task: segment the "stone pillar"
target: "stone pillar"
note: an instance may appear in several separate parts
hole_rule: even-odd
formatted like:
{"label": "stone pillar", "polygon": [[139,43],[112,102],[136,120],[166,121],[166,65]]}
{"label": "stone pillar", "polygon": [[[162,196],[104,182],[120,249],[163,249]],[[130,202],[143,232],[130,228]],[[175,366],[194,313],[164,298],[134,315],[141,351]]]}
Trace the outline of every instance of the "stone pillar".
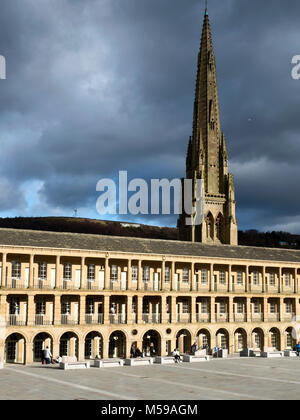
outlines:
{"label": "stone pillar", "polygon": [[294,293],[297,294],[298,292],[298,288],[297,273],[297,268],[295,268],[294,273]]}
{"label": "stone pillar", "polygon": [[229,263],[228,270],[228,292],[232,292],[233,290],[232,277],[231,270],[231,266]]}
{"label": "stone pillar", "polygon": [[175,324],[177,323],[176,310],[176,296],[171,296],[171,321],[172,325],[173,323]]}
{"label": "stone pillar", "polygon": [[279,268],[279,272],[278,287],[278,292],[281,293],[282,289],[282,267]]}
{"label": "stone pillar", "polygon": [[[71,357],[75,357],[76,355],[76,339],[77,341],[76,337],[71,337],[69,340],[69,356]],[[78,344],[78,349],[79,347],[79,342]],[[77,355],[79,356],[79,354]],[[79,357],[77,358],[79,359]]]}
{"label": "stone pillar", "polygon": [[248,297],[246,299],[246,314],[247,322],[251,322],[252,321],[251,304],[251,299],[252,298]]}
{"label": "stone pillar", "polygon": [[279,321],[281,321],[281,323],[284,319],[284,298],[282,297],[280,298],[279,299]]}
{"label": "stone pillar", "polygon": [[265,292],[268,293],[269,289],[269,275],[266,275],[266,267],[264,267],[265,275]]}
{"label": "stone pillar", "polygon": [[33,266],[34,256],[35,255],[31,254],[29,256],[29,283],[28,285],[29,289],[33,288]]}
{"label": "stone pillar", "polygon": [[59,340],[54,340],[52,344],[52,353],[53,357],[57,358],[60,354],[60,345]]}
{"label": "stone pillar", "polygon": [[137,295],[137,323],[138,325],[142,324],[142,320],[143,306],[143,296],[139,295],[138,297]]}
{"label": "stone pillar", "polygon": [[2,255],[2,267],[1,278],[1,282],[0,286],[3,287],[5,287],[6,283],[6,273],[7,259],[7,255],[8,254],[4,253]]}
{"label": "stone pillar", "polygon": [[80,297],[79,310],[79,323],[80,325],[84,325],[86,322],[85,318],[86,310],[86,296],[81,295]]}
{"label": "stone pillar", "polygon": [[266,297],[264,297],[263,302],[263,318],[264,322],[267,322],[268,320],[268,298]]}
{"label": "stone pillar", "polygon": [[110,281],[109,258],[107,255],[105,258],[105,272],[104,270],[105,284],[104,289],[106,290],[110,290]]}
{"label": "stone pillar", "polygon": [[127,298],[127,324],[131,325],[133,323],[132,314],[132,301],[133,297],[130,295],[128,295]]}
{"label": "stone pillar", "polygon": [[263,266],[262,269],[262,292],[263,294],[266,290],[265,279],[265,266]]}
{"label": "stone pillar", "polygon": [[60,271],[60,256],[56,256],[56,268],[55,285],[55,289],[58,289],[59,288],[61,284]]}
{"label": "stone pillar", "polygon": [[31,326],[35,325],[35,308],[34,295],[28,295],[28,299],[27,314],[27,325]]}
{"label": "stone pillar", "polygon": [[142,264],[142,260],[138,260],[138,285],[137,289],[140,290],[144,289],[143,288],[143,284],[142,286],[143,280]]}
{"label": "stone pillar", "polygon": [[192,291],[196,291],[196,286],[194,277],[195,273],[195,265],[193,261],[191,264],[191,272],[190,276],[191,280],[189,281],[191,281],[191,285],[190,290]]}
{"label": "stone pillar", "polygon": [[247,293],[249,290],[249,267],[250,266],[246,265],[246,272],[245,287],[245,292]]}
{"label": "stone pillar", "polygon": [[229,305],[228,309],[229,308],[228,312],[229,320],[230,323],[234,322],[234,312],[233,297],[230,296],[229,299]]}
{"label": "stone pillar", "polygon": [[84,339],[80,340],[78,338],[78,360],[81,361],[85,360],[85,341]]}
{"label": "stone pillar", "polygon": [[210,299],[210,317],[211,321],[209,322],[214,323],[216,322],[215,307],[215,298],[213,295]]}
{"label": "stone pillar", "polygon": [[191,323],[195,323],[196,321],[196,296],[192,296],[191,299]]}
{"label": "stone pillar", "polygon": [[161,295],[161,306],[160,304],[161,310],[161,322],[162,324],[166,324],[167,322],[166,304],[166,302],[167,296],[163,295]]}
{"label": "stone pillar", "polygon": [[80,289],[82,289],[86,288],[87,284],[86,286],[87,277],[86,272],[85,257],[82,257],[81,260],[81,276]]}
{"label": "stone pillar", "polygon": [[109,320],[110,304],[110,296],[108,295],[104,295],[103,298],[103,323],[104,325],[108,325],[109,324]]}
{"label": "stone pillar", "polygon": [[209,283],[210,283],[209,287],[209,291],[212,292],[214,291],[214,279],[213,264],[210,264],[210,279]]}
{"label": "stone pillar", "polygon": [[55,295],[54,298],[54,317],[54,325],[61,325],[61,295]]}
{"label": "stone pillar", "polygon": [[19,341],[17,346],[18,352],[17,360],[18,360],[22,363],[26,364],[26,365],[34,363],[33,362],[33,343],[31,342],[26,342],[26,344],[25,345],[24,340],[19,340]]}
{"label": "stone pillar", "polygon": [[171,290],[174,291],[175,289],[175,261],[172,261],[171,266]]}
{"label": "stone pillar", "polygon": [[165,289],[165,257],[164,257],[162,262],[161,273],[161,291],[164,291]]}
{"label": "stone pillar", "polygon": [[128,260],[127,271],[127,290],[131,290],[132,288],[132,262],[129,258]]}
{"label": "stone pillar", "polygon": [[109,341],[110,335],[108,335],[107,342],[104,336],[103,339],[102,352],[102,356],[105,360],[106,359],[109,357]]}

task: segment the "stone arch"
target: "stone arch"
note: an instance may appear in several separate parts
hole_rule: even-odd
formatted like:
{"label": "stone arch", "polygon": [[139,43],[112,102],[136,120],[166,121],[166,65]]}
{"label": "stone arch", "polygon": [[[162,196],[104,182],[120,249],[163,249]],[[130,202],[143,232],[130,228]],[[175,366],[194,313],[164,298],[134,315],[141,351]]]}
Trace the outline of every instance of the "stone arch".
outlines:
{"label": "stone arch", "polygon": [[5,341],[5,363],[25,364],[26,362],[26,341],[25,336],[19,333],[13,333],[9,335],[8,336]]}
{"label": "stone arch", "polygon": [[256,351],[263,351],[264,349],[264,339],[265,335],[264,331],[260,328],[256,328],[252,331],[251,338],[251,347]]}
{"label": "stone arch", "polygon": [[209,240],[213,240],[214,238],[214,220],[213,216],[211,212],[208,212],[205,219],[206,237]]}
{"label": "stone arch", "polygon": [[59,341],[59,354],[61,357],[64,356],[77,357],[78,359],[78,352],[79,342],[78,335],[71,331],[69,331],[62,334]]}
{"label": "stone arch", "polygon": [[284,334],[284,339],[283,348],[288,350],[292,350],[297,343],[297,334],[296,330],[292,327],[289,327],[285,329]]}
{"label": "stone arch", "polygon": [[278,328],[274,327],[269,330],[269,338],[268,336],[269,341],[268,346],[271,347],[275,348],[277,350],[281,350],[281,336],[280,331]]}
{"label": "stone arch", "polygon": [[36,334],[32,341],[33,343],[33,362],[37,362],[42,360],[42,351],[48,346],[50,350],[53,355],[53,338],[49,333],[45,332],[41,332],[37,334]]}
{"label": "stone arch", "polygon": [[229,333],[226,329],[222,328],[216,332],[216,346],[222,349],[227,349],[229,352]]}
{"label": "stone arch", "polygon": [[234,352],[237,353],[238,353],[243,350],[248,348],[247,335],[247,331],[242,328],[238,328],[234,333]]}
{"label": "stone arch", "polygon": [[125,358],[126,356],[126,336],[124,332],[120,330],[116,330],[110,334],[109,341],[109,357],[112,358]]}
{"label": "stone arch", "polygon": [[142,347],[144,352],[146,356],[160,356],[161,354],[161,342],[162,342],[160,333],[158,331],[151,329],[153,330],[148,330],[143,336],[143,342]]}
{"label": "stone arch", "polygon": [[176,335],[176,348],[178,348],[181,354],[182,353],[186,353],[190,351],[192,342],[192,336],[189,330],[185,329],[181,329]]}
{"label": "stone arch", "polygon": [[202,349],[207,348],[211,349],[211,334],[209,330],[207,329],[200,329],[196,335],[197,337],[197,341],[199,349]]}
{"label": "stone arch", "polygon": [[97,331],[89,331],[85,336],[84,341],[85,355],[85,359],[95,359],[97,355],[97,357],[102,358],[103,356],[103,338],[102,334]]}

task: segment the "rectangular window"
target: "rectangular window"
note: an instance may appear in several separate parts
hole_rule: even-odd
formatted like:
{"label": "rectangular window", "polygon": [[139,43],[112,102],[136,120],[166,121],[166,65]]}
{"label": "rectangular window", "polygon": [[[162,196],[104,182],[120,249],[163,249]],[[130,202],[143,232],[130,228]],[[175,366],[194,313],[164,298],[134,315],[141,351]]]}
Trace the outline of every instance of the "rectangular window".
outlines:
{"label": "rectangular window", "polygon": [[93,264],[89,264],[88,267],[87,273],[87,277],[89,281],[94,281],[95,279],[95,265]]}
{"label": "rectangular window", "polygon": [[289,301],[287,301],[285,305],[285,311],[287,314],[291,314],[292,312],[292,303]]}
{"label": "rectangular window", "polygon": [[255,314],[259,314],[260,312],[260,306],[259,301],[255,300],[253,303],[253,310]]}
{"label": "rectangular window", "polygon": [[270,273],[270,286],[275,286],[275,273]]}
{"label": "rectangular window", "polygon": [[149,282],[150,280],[150,268],[149,266],[145,266],[144,268],[143,266],[143,282]]}
{"label": "rectangular window", "polygon": [[237,313],[239,314],[243,314],[244,310],[244,306],[242,302],[238,302],[237,305]]}
{"label": "rectangular window", "polygon": [[237,274],[237,285],[243,285],[243,273],[240,271],[238,271]]}
{"label": "rectangular window", "polygon": [[132,266],[132,280],[133,282],[137,282],[138,280],[138,266]]}
{"label": "rectangular window", "polygon": [[258,286],[259,284],[259,273],[257,272],[253,272],[253,285]]}
{"label": "rectangular window", "polygon": [[165,267],[165,282],[168,283],[170,282],[170,269],[169,267]]}
{"label": "rectangular window", "polygon": [[62,315],[70,315],[71,311],[71,303],[68,301],[66,301],[62,303]]}
{"label": "rectangular window", "polygon": [[47,263],[45,262],[39,262],[38,267],[38,278],[42,280],[46,280],[47,278]]}
{"label": "rectangular window", "polygon": [[16,279],[20,279],[21,275],[21,263],[17,261],[13,261],[12,264],[12,278]]}
{"label": "rectangular window", "polygon": [[10,315],[19,315],[20,313],[20,301],[16,299],[12,299],[10,303],[10,309],[9,307],[10,313]]}
{"label": "rectangular window", "polygon": [[208,304],[207,300],[202,300],[201,303],[201,313],[203,314],[207,314],[208,312]]}
{"label": "rectangular window", "polygon": [[71,280],[72,278],[72,264],[70,263],[65,263],[64,266],[63,276],[64,274],[64,280]]}
{"label": "rectangular window", "polygon": [[203,285],[207,285],[208,281],[208,270],[206,269],[202,269],[201,272],[201,284]]}
{"label": "rectangular window", "polygon": [[226,280],[225,273],[224,271],[220,271],[219,274],[219,280],[220,284],[224,285],[226,284]]}
{"label": "rectangular window", "polygon": [[189,270],[188,268],[184,268],[182,272],[182,282],[185,283],[189,283]]}
{"label": "rectangular window", "polygon": [[110,278],[111,282],[116,282],[118,279],[118,269],[117,265],[112,265],[111,267],[110,274]]}
{"label": "rectangular window", "polygon": [[189,302],[188,300],[184,300],[182,304],[182,313],[184,314],[188,314],[189,312]]}
{"label": "rectangular window", "polygon": [[45,315],[46,313],[46,303],[45,301],[41,301],[36,303],[36,315]]}
{"label": "rectangular window", "polygon": [[291,283],[290,278],[290,273],[285,273],[284,278],[285,276],[285,285],[286,287],[290,287]]}
{"label": "rectangular window", "polygon": [[86,314],[94,314],[94,300],[92,299],[87,299],[86,304]]}
{"label": "rectangular window", "polygon": [[270,305],[270,313],[272,314],[276,314],[277,312],[277,306],[275,302],[271,302]]}
{"label": "rectangular window", "polygon": [[225,314],[226,312],[226,304],[223,300],[221,303],[220,301],[220,314]]}

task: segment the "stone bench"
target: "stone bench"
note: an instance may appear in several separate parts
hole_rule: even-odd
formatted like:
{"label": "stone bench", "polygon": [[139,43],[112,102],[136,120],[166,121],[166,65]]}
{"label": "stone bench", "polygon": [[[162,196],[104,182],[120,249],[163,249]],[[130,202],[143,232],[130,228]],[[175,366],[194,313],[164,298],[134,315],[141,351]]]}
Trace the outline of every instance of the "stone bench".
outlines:
{"label": "stone bench", "polygon": [[279,358],[284,357],[284,352],[282,351],[263,351],[265,352],[261,352],[261,357],[266,358]]}
{"label": "stone bench", "polygon": [[167,356],[161,357],[163,356],[158,356],[156,357],[155,358],[154,363],[157,364],[174,364],[175,362],[175,360],[173,356]]}
{"label": "stone bench", "polygon": [[258,350],[254,350],[250,348],[249,349],[245,349],[241,351],[240,352],[240,357],[259,357],[261,356],[261,352]]}
{"label": "stone bench", "polygon": [[80,361],[76,361],[74,362],[60,362],[59,367],[61,369],[66,370],[85,369],[90,368],[90,361],[86,361],[78,362]]}
{"label": "stone bench", "polygon": [[119,367],[124,365],[124,361],[123,359],[115,358],[110,358],[108,359],[95,359],[94,363],[94,367],[100,368],[111,367]]}
{"label": "stone bench", "polygon": [[128,366],[133,366],[148,365],[152,365],[153,363],[153,358],[149,357],[145,357],[143,358],[129,358],[125,359],[125,365]]}
{"label": "stone bench", "polygon": [[284,356],[287,357],[297,357],[297,352],[295,351],[289,350],[285,350],[284,352]]}
{"label": "stone bench", "polygon": [[200,362],[205,362],[210,360],[210,357],[206,355],[197,356],[195,355],[183,355],[183,362],[189,363]]}

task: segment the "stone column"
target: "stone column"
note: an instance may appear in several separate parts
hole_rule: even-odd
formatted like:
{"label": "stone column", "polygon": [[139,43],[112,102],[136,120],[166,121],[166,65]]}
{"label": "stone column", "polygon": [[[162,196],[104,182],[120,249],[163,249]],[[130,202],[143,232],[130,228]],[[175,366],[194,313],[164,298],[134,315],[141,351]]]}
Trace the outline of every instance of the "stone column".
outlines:
{"label": "stone column", "polygon": [[85,341],[84,339],[80,340],[78,338],[78,360],[81,361],[85,360]]}
{"label": "stone column", "polygon": [[210,299],[210,321],[211,323],[215,323],[216,322],[215,305],[215,298],[213,295]]}
{"label": "stone column", "polygon": [[171,266],[171,290],[174,291],[175,289],[175,261],[172,261]]}
{"label": "stone column", "polygon": [[214,291],[214,279],[213,264],[210,264],[210,279],[209,284],[210,282],[209,291],[212,292]]}
{"label": "stone column", "polygon": [[263,266],[262,269],[262,292],[263,294],[266,290],[265,279],[265,266]]}
{"label": "stone column", "polygon": [[142,282],[143,278],[142,265],[142,260],[138,260],[138,285],[137,289],[140,290],[144,289],[143,288],[143,284],[142,286],[143,280]]}
{"label": "stone column", "polygon": [[196,291],[196,286],[194,277],[195,273],[195,265],[193,261],[191,264],[191,276],[190,274],[191,280],[191,286],[190,290],[192,291]]}
{"label": "stone column", "polygon": [[172,324],[176,324],[177,323],[176,310],[176,296],[171,296],[171,322]]}
{"label": "stone column", "polygon": [[109,259],[108,254],[105,258],[105,272],[104,270],[105,284],[104,289],[106,290],[110,290],[110,280]]}
{"label": "stone column", "polygon": [[246,265],[246,272],[245,287],[245,292],[247,293],[249,290],[249,267],[250,266]]}
{"label": "stone column", "polygon": [[165,257],[163,257],[161,272],[161,291],[164,291],[165,289]]}
{"label": "stone column", "polygon": [[86,288],[87,284],[86,286],[87,277],[86,272],[85,257],[82,257],[81,260],[81,278],[80,289],[82,289]]}
{"label": "stone column", "polygon": [[232,277],[231,270],[231,266],[229,263],[228,268],[228,277],[229,275],[228,282],[228,292],[232,292],[233,290]]}
{"label": "stone column", "polygon": [[108,325],[109,324],[109,320],[110,304],[110,296],[108,295],[104,295],[103,298],[103,323],[104,325]]}
{"label": "stone column", "polygon": [[55,289],[58,289],[59,288],[61,284],[60,271],[60,256],[56,256],[56,268],[55,285]]}
{"label": "stone column", "polygon": [[139,295],[138,297],[137,295],[137,324],[140,325],[142,324],[142,320],[143,306],[143,296]]}
{"label": "stone column", "polygon": [[266,297],[264,297],[263,302],[263,316],[264,322],[267,322],[268,318],[268,298]]}
{"label": "stone column", "polygon": [[2,264],[1,281],[1,287],[5,287],[6,283],[6,273],[7,259],[7,255],[8,254],[4,253],[2,255]]}
{"label": "stone column", "polygon": [[52,347],[52,354],[54,358],[55,356],[55,358],[60,355],[60,346],[59,339],[57,340],[53,340]]}
{"label": "stone column", "polygon": [[127,271],[127,290],[131,290],[132,288],[132,262],[129,258],[128,260]]}
{"label": "stone column", "polygon": [[281,293],[282,289],[282,267],[279,268],[279,272],[278,287],[278,292]]}
{"label": "stone column", "polygon": [[252,321],[251,304],[251,299],[252,298],[248,297],[246,299],[246,312],[247,322],[251,322]]}
{"label": "stone column", "polygon": [[35,308],[34,295],[28,295],[28,299],[27,314],[27,325],[31,326],[34,325],[35,325]]}
{"label": "stone column", "polygon": [[33,274],[34,259],[34,255],[32,254],[30,254],[29,271],[29,288],[33,288],[34,283]]}
{"label": "stone column", "polygon": [[61,295],[55,295],[54,298],[54,325],[61,325]]}
{"label": "stone column", "polygon": [[230,323],[234,322],[234,312],[233,297],[229,297],[229,312],[228,310],[229,321]]}
{"label": "stone column", "polygon": [[281,321],[282,322],[284,318],[284,298],[282,297],[280,298],[279,299],[279,321]]}
{"label": "stone column", "polygon": [[294,271],[294,293],[297,294],[298,292],[298,288],[297,273],[297,268],[295,268]]}
{"label": "stone column", "polygon": [[191,299],[191,323],[195,323],[196,321],[196,296],[192,296]]}
{"label": "stone column", "polygon": [[86,296],[81,295],[80,297],[79,310],[79,323],[80,325],[84,325],[86,322],[85,318],[86,310]]}
{"label": "stone column", "polygon": [[[24,365],[32,364],[33,362],[33,343],[29,341],[29,342],[24,343],[23,340],[20,340],[17,346],[18,350],[18,356],[17,358],[20,362],[26,364]],[[25,356],[24,354],[25,352]],[[24,359],[25,357],[25,361]]]}
{"label": "stone column", "polygon": [[132,300],[134,298],[130,295],[128,295],[127,298],[127,324],[130,325],[133,323],[132,316]]}

